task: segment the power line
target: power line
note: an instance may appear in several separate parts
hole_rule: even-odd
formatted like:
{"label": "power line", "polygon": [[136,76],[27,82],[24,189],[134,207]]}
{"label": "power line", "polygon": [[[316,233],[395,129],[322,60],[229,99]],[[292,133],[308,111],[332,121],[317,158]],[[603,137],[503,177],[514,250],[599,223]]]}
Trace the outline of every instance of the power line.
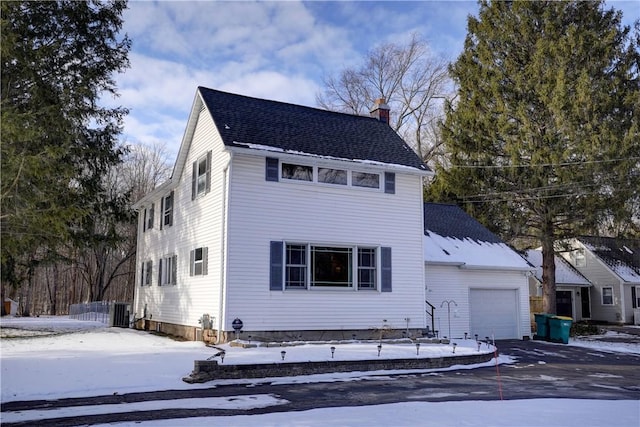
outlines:
{"label": "power line", "polygon": [[555,167],[560,167],[582,165],[588,164],[611,163],[632,160],[640,160],[640,157],[636,156],[631,157],[601,160],[570,162],[553,163],[531,164],[505,165],[457,165],[453,164],[448,167],[452,168],[469,169],[498,169],[521,168]]}

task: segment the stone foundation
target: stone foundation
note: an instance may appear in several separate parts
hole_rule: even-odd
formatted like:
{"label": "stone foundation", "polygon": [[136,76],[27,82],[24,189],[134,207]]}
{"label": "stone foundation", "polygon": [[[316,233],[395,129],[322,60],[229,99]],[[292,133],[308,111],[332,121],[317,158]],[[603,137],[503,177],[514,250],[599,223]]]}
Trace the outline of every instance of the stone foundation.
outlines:
{"label": "stone foundation", "polygon": [[278,363],[243,365],[228,365],[220,364],[215,360],[196,360],[191,374],[182,380],[188,383],[202,383],[218,379],[235,379],[258,378],[305,375],[325,373],[352,372],[361,372],[383,370],[405,370],[445,368],[456,365],[474,364],[488,362],[494,357],[494,353],[480,353],[471,355],[431,358],[389,359],[354,360],[344,361],[326,361],[295,363]]}

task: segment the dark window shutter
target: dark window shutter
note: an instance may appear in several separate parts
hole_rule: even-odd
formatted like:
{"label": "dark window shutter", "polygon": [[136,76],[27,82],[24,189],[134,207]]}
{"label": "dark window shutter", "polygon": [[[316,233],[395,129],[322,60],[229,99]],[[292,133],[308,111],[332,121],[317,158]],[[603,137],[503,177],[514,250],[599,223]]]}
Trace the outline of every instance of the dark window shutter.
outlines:
{"label": "dark window shutter", "polygon": [[190,253],[190,262],[189,271],[189,275],[192,276],[194,275],[194,270],[195,254],[195,250],[191,250]]}
{"label": "dark window shutter", "polygon": [[191,200],[195,200],[197,193],[197,187],[198,167],[198,162],[194,160],[192,167],[192,195]]}
{"label": "dark window shutter", "polygon": [[202,257],[203,255],[203,275],[207,275],[208,273],[208,248],[206,247],[204,247]]}
{"label": "dark window shutter", "polygon": [[165,200],[163,196],[161,199],[161,201],[160,218],[160,230],[164,229],[163,228],[164,222],[164,202]]}
{"label": "dark window shutter", "polygon": [[381,292],[392,292],[392,260],[391,247],[381,247]]}
{"label": "dark window shutter", "polygon": [[174,195],[174,191],[171,191],[170,196],[171,203],[171,207],[169,215],[169,223],[168,225],[172,226],[173,224],[173,219],[175,208],[175,204],[176,206]]}
{"label": "dark window shutter", "polygon": [[[637,305],[637,298],[636,287],[634,286],[631,287],[632,301],[632,308],[638,308]],[[586,291],[584,290],[583,290],[584,293]],[[587,291],[589,290],[587,289],[585,290]]]}
{"label": "dark window shutter", "polygon": [[163,261],[161,258],[159,261],[158,279],[158,286],[161,286],[162,284],[162,273]]}
{"label": "dark window shutter", "polygon": [[147,229],[152,229],[154,224],[154,204],[152,203],[150,208],[148,226],[147,224]]}
{"label": "dark window shutter", "polygon": [[147,212],[148,212],[147,208],[144,208],[143,211],[143,231],[144,233],[147,229]]}
{"label": "dark window shutter", "polygon": [[283,289],[283,241],[271,241],[270,246],[270,290],[274,291],[278,291]]}
{"label": "dark window shutter", "polygon": [[171,283],[174,285],[178,284],[177,283],[177,255],[173,255],[172,260],[172,270],[171,275],[172,273]]}
{"label": "dark window shutter", "polygon": [[278,181],[279,171],[279,161],[277,158],[273,158],[267,157],[266,160],[266,181]]}
{"label": "dark window shutter", "polygon": [[395,173],[387,172],[386,171],[384,175],[385,177],[385,193],[394,194],[395,194]]}
{"label": "dark window shutter", "polygon": [[141,268],[141,276],[140,285],[143,286],[144,286],[146,273],[145,270],[145,264],[143,261]]}
{"label": "dark window shutter", "polygon": [[148,273],[147,271],[148,278],[147,285],[149,285],[149,287],[152,283],[152,275],[153,267],[153,263],[150,259],[150,261],[148,261]]}
{"label": "dark window shutter", "polygon": [[211,184],[211,170],[212,164],[211,166],[212,160],[212,153],[210,150],[207,154],[206,167],[206,185],[205,194],[209,192],[210,192]]}

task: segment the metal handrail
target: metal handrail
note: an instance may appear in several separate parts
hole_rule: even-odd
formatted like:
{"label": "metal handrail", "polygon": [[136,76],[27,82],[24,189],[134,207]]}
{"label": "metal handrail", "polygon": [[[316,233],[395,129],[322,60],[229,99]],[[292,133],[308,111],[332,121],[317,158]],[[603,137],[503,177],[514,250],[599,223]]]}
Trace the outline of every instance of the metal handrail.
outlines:
{"label": "metal handrail", "polygon": [[436,307],[429,302],[430,301],[425,300],[425,303],[431,308],[430,313],[427,307],[426,311],[427,315],[429,315],[431,318],[431,330],[434,331],[435,331],[435,321],[434,312],[436,308]]}

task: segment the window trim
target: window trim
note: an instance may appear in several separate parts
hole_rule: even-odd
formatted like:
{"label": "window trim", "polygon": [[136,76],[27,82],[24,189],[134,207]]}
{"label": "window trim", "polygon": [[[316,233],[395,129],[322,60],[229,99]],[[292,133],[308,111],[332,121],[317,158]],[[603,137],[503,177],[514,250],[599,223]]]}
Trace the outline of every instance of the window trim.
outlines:
{"label": "window trim", "polygon": [[149,207],[145,207],[143,211],[143,232],[146,232],[148,230],[153,229],[154,223],[154,203],[152,203]]}
{"label": "window trim", "polygon": [[[195,200],[209,193],[211,188],[212,151],[209,151],[195,160],[192,165],[192,192],[191,199]],[[200,167],[204,162],[204,171],[200,173]],[[204,181],[204,185],[201,190],[200,187],[201,180]]]}
{"label": "window trim", "polygon": [[158,282],[158,286],[175,286],[177,283],[177,255],[173,254],[162,257],[159,261]]}
{"label": "window trim", "polygon": [[[293,241],[271,241],[271,269],[270,290],[291,291],[338,291],[391,292],[390,259],[390,248],[377,245],[341,244],[325,243],[316,243]],[[323,251],[314,252],[316,248],[347,250],[345,254],[349,257],[347,277],[347,285],[318,284],[314,277],[314,268],[316,260],[316,254],[325,254],[329,252]],[[373,271],[373,287],[360,285],[360,272],[365,270]],[[291,247],[297,250],[304,249],[303,264],[293,263],[290,251]],[[292,284],[290,278],[295,277],[298,284],[299,272],[291,274],[290,269],[302,269],[304,277],[304,286]],[[362,250],[369,252],[368,256],[373,256],[373,265],[361,266],[360,261],[363,254]],[[385,263],[389,265],[385,271]],[[387,260],[383,259],[387,255]]]}
{"label": "window trim", "polygon": [[[295,160],[284,160],[272,157],[265,157],[265,181],[295,183],[305,185],[319,185],[327,187],[340,188],[355,188],[367,191],[382,192],[386,194],[395,194],[396,190],[396,173],[387,171],[367,170],[357,167],[353,169],[339,166],[327,165],[322,164],[318,165],[311,164],[303,161],[299,162]],[[285,177],[283,173],[283,169],[287,165],[298,166],[304,168],[311,168],[311,174],[310,179],[298,179],[291,177]],[[320,180],[320,169],[326,169],[338,171],[346,173],[346,182],[329,182]],[[368,174],[378,176],[378,181],[376,186],[367,186],[354,184],[354,174]]]}
{"label": "window trim", "polygon": [[152,284],[153,264],[153,260],[148,260],[141,263],[141,271],[140,286],[142,287],[147,286],[151,286]]}
{"label": "window trim", "polygon": [[[162,197],[161,202],[161,212],[160,227],[161,231],[164,227],[173,226],[173,219],[175,203],[175,192],[172,190],[170,193]],[[167,201],[170,201],[170,205],[167,207]]]}
{"label": "window trim", "polygon": [[[611,306],[615,305],[614,302],[614,290],[613,286],[603,286],[602,289],[601,300],[601,304],[604,306]],[[611,292],[610,299],[611,297],[611,302],[609,303],[605,302],[605,290],[610,290]]]}
{"label": "window trim", "polygon": [[[199,247],[190,251],[190,276],[204,276],[208,275],[208,247]],[[199,250],[200,252],[201,259],[198,260],[196,256]],[[198,266],[200,264],[200,271],[198,272]]]}

